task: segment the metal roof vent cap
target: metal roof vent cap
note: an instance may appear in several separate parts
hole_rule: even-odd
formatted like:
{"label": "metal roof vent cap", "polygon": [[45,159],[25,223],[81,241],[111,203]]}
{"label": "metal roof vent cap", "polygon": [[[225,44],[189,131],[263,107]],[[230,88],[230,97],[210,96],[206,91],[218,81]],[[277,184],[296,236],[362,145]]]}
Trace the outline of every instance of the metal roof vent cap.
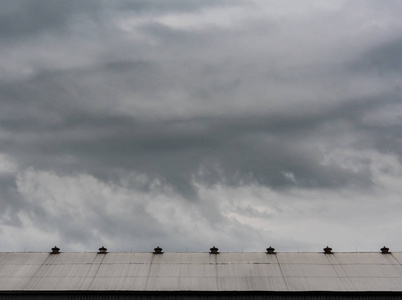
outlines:
{"label": "metal roof vent cap", "polygon": [[332,254],[332,248],[331,248],[327,246],[327,247],[323,249],[325,254]]}
{"label": "metal roof vent cap", "polygon": [[275,254],[275,248],[274,248],[270,246],[268,246],[270,247],[266,249],[268,254]]}
{"label": "metal roof vent cap", "polygon": [[388,249],[385,245],[384,247],[380,249],[383,255],[384,254],[390,254],[389,249],[389,247]]}
{"label": "metal roof vent cap", "polygon": [[218,251],[219,249],[214,246],[211,248],[210,249],[210,254],[218,254],[219,252]]}
{"label": "metal roof vent cap", "polygon": [[161,249],[158,245],[155,249],[154,247],[154,252],[152,253],[157,254],[162,254],[163,252],[162,251],[162,247]]}
{"label": "metal roof vent cap", "polygon": [[106,254],[107,252],[107,247],[106,249],[103,245],[100,249],[99,247],[99,252],[97,253],[102,254]]}
{"label": "metal roof vent cap", "polygon": [[59,250],[61,249],[56,246],[51,249],[52,250],[51,254],[58,254],[61,252]]}

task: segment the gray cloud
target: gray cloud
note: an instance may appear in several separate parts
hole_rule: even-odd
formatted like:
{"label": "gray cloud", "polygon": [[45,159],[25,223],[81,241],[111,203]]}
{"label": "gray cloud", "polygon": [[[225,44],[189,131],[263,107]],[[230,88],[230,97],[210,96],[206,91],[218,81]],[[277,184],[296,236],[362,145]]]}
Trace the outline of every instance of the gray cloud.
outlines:
{"label": "gray cloud", "polygon": [[[346,224],[353,224],[352,218],[337,206],[345,196],[360,199],[362,191],[370,193],[369,198],[383,188],[390,189],[383,198],[393,204],[395,192],[393,182],[400,177],[401,146],[400,61],[397,54],[400,47],[399,4],[391,2],[379,12],[376,1],[361,5],[356,2],[319,4],[311,1],[300,7],[274,3],[218,1],[90,1],[86,2],[1,1],[0,36],[3,40],[0,77],[0,202],[5,209],[0,218],[7,227],[2,234],[10,239],[15,229],[32,230],[31,237],[46,232],[45,239],[68,241],[72,250],[80,249],[86,243],[94,247],[97,241],[120,243],[120,249],[144,250],[161,241],[173,249],[200,248],[207,242],[224,241],[229,249],[239,249],[238,240],[244,241],[252,251],[267,237],[289,249],[295,244],[311,249],[314,238],[281,225],[280,217],[302,223],[301,228],[316,228],[318,223],[325,223],[320,214],[327,215],[330,220],[345,219]],[[350,209],[356,212],[358,200],[350,199]],[[318,210],[311,205],[318,198],[323,199]],[[357,5],[361,13],[358,18],[350,11]],[[287,237],[281,241],[276,231]]]}
{"label": "gray cloud", "polygon": [[[16,93],[25,109],[18,109],[18,113],[30,113],[17,123],[11,113],[11,119],[3,118],[2,127],[13,133],[30,132],[30,136],[4,141],[7,149],[15,155],[20,154],[20,163],[27,156],[26,167],[33,166],[39,168],[69,171],[80,171],[106,178],[122,171],[127,173],[134,169],[150,176],[161,177],[184,193],[196,193],[191,187],[192,176],[207,182],[224,181],[229,184],[237,184],[241,181],[253,181],[276,188],[295,185],[294,182],[283,176],[283,172],[292,172],[298,179],[298,184],[307,187],[336,187],[351,182],[370,185],[370,174],[367,168],[352,173],[335,165],[325,166],[320,165],[322,157],[317,149],[317,142],[326,143],[322,126],[334,127],[347,125],[350,132],[358,131],[359,119],[364,112],[373,110],[384,104],[384,100],[368,99],[343,103],[322,111],[312,112],[272,114],[268,112],[262,115],[255,113],[242,116],[232,116],[228,115],[191,117],[187,119],[155,120],[146,120],[104,110],[91,112],[91,103],[88,108],[80,104],[80,99],[74,95],[66,100],[56,96],[59,89],[72,90],[74,85],[99,71],[73,72],[75,75],[53,73],[15,86],[13,90],[5,90],[5,96]],[[146,72],[152,69],[146,63],[123,64],[131,72]],[[101,70],[104,76],[122,69],[120,64],[109,64]],[[81,93],[76,90],[85,88],[79,84],[73,93],[90,95],[85,90]],[[66,167],[64,157],[69,155],[72,159]],[[207,175],[198,174],[201,167]],[[50,118],[42,117],[42,110]],[[15,108],[15,104],[11,100],[10,105]],[[211,165],[219,165],[218,170]]]}
{"label": "gray cloud", "polygon": [[34,34],[53,32],[55,30],[61,30],[67,27],[70,18],[74,17],[77,13],[84,14],[89,12],[93,13],[100,8],[99,2],[95,1],[74,1],[68,2],[55,0],[49,3],[39,0],[28,1],[26,0],[19,0],[15,1],[1,1],[2,9],[0,13],[0,37],[5,38],[27,37]]}
{"label": "gray cloud", "polygon": [[0,174],[0,202],[2,207],[1,222],[13,226],[21,226],[21,222],[17,214],[19,210],[23,209],[24,202],[22,198],[19,194],[18,189],[15,182],[15,177],[11,174]]}
{"label": "gray cloud", "polygon": [[366,72],[370,72],[382,77],[388,77],[392,75],[400,75],[402,70],[402,62],[399,54],[402,48],[402,42],[399,38],[378,46],[372,49],[370,49],[365,53],[355,62],[351,66],[352,71]]}

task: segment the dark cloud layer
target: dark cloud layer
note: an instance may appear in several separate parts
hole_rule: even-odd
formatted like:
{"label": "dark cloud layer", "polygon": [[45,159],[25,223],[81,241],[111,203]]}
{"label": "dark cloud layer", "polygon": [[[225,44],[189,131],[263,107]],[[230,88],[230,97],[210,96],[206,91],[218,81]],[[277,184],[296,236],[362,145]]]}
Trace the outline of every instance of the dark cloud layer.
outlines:
{"label": "dark cloud layer", "polygon": [[39,0],[19,0],[15,1],[1,1],[2,8],[0,14],[0,36],[3,38],[26,38],[32,35],[43,33],[50,33],[56,30],[63,30],[67,27],[69,20],[77,14],[92,14],[100,8],[100,2],[94,1],[74,1],[68,2],[55,0],[49,3]]}
{"label": "dark cloud layer", "polygon": [[[18,119],[12,113],[1,120],[2,129],[10,133],[3,141],[5,154],[13,154],[24,167],[32,166],[39,169],[50,169],[56,171],[89,173],[105,179],[135,170],[150,176],[162,177],[182,193],[196,193],[190,186],[194,176],[205,182],[223,182],[236,185],[243,181],[254,182],[275,188],[296,185],[282,174],[290,171],[298,180],[297,185],[304,187],[337,187],[349,184],[370,185],[370,173],[367,167],[354,173],[335,165],[321,165],[322,156],[317,148],[319,143],[328,143],[325,130],[336,131],[336,126],[355,134],[366,133],[358,139],[373,139],[367,125],[361,124],[361,118],[368,112],[372,112],[386,104],[399,104],[398,95],[385,95],[385,99],[366,99],[352,100],[318,112],[269,114],[261,115],[230,116],[222,112],[221,116],[202,116],[185,119],[149,120],[114,112],[88,107],[80,107],[80,99],[76,95],[57,97],[58,90],[74,91],[74,85],[92,74],[86,72],[82,75],[74,71],[75,75],[53,74],[17,84],[11,89],[9,84],[4,90],[4,99],[11,99],[8,104],[17,115]],[[116,66],[114,65],[103,73],[115,72]],[[71,160],[66,164],[63,156],[70,156]],[[205,169],[206,175],[198,174],[201,168]],[[73,84],[67,79],[74,77]],[[21,99],[17,105],[14,99]],[[219,166],[217,171],[212,165]]]}
{"label": "dark cloud layer", "polygon": [[[1,233],[10,240],[17,227],[33,236],[45,234],[45,240],[58,239],[68,242],[72,250],[101,240],[119,243],[125,251],[131,245],[126,238],[148,246],[163,241],[173,249],[182,250],[191,244],[198,247],[207,241],[225,241],[229,250],[239,249],[238,240],[246,241],[254,251],[261,238],[270,238],[289,250],[296,243],[309,249],[313,243],[304,241],[300,233],[277,222],[283,217],[305,224],[306,228],[317,228],[311,223],[324,224],[321,213],[331,220],[346,218],[345,224],[353,225],[338,204],[348,197],[351,211],[358,209],[361,195],[389,189],[382,197],[393,203],[393,181],[400,178],[402,109],[400,81],[401,77],[399,4],[391,1],[379,10],[376,0],[362,5],[359,1],[318,3],[310,0],[300,7],[275,2],[191,1],[0,1],[1,66],[0,77],[0,202],[3,208],[0,221],[8,227]],[[280,232],[287,237],[282,239],[274,232]],[[23,242],[13,242],[17,248]],[[353,13],[358,6],[360,14]]]}

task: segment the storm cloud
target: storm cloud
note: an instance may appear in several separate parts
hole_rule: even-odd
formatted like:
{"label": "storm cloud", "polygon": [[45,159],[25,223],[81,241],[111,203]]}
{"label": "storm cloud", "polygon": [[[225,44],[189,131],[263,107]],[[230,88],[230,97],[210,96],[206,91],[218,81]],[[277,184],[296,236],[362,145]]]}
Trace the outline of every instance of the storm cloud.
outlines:
{"label": "storm cloud", "polygon": [[35,1],[0,1],[0,187],[2,251],[46,251],[55,244],[68,251],[94,250],[104,244],[112,251],[149,251],[158,245],[169,251],[207,251],[214,243],[224,251],[262,251],[271,244],[281,251],[319,251],[329,243],[336,250],[375,250],[384,244],[401,249],[402,243],[398,236],[402,165],[402,119],[401,4],[397,1],[306,1],[302,3],[269,1]]}

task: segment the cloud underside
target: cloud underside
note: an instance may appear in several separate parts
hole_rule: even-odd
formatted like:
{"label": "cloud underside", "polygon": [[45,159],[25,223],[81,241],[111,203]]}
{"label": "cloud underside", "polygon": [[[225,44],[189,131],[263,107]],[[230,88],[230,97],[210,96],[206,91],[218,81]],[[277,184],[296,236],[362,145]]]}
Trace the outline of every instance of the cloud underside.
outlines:
{"label": "cloud underside", "polygon": [[[225,242],[227,250],[260,249],[270,239],[289,251],[299,247],[310,250],[329,235],[337,244],[353,226],[350,244],[371,229],[373,238],[360,239],[364,247],[372,247],[374,240],[392,241],[392,231],[385,237],[380,233],[398,222],[394,212],[399,207],[397,183],[401,176],[401,74],[400,3],[394,0],[380,6],[377,1],[320,3],[307,1],[303,6],[272,2],[194,1],[113,1],[91,1],[67,3],[63,1],[15,1],[0,4],[0,66],[0,202],[3,208],[0,219],[4,227],[0,233],[11,247],[43,248],[34,244],[39,235],[43,242],[59,241],[74,250],[97,245],[101,241],[108,242],[123,250],[145,250],[162,241],[173,250],[207,250],[211,243]],[[390,225],[372,226],[372,217],[379,223],[389,219]],[[22,233],[27,242],[14,240],[13,235]]]}

